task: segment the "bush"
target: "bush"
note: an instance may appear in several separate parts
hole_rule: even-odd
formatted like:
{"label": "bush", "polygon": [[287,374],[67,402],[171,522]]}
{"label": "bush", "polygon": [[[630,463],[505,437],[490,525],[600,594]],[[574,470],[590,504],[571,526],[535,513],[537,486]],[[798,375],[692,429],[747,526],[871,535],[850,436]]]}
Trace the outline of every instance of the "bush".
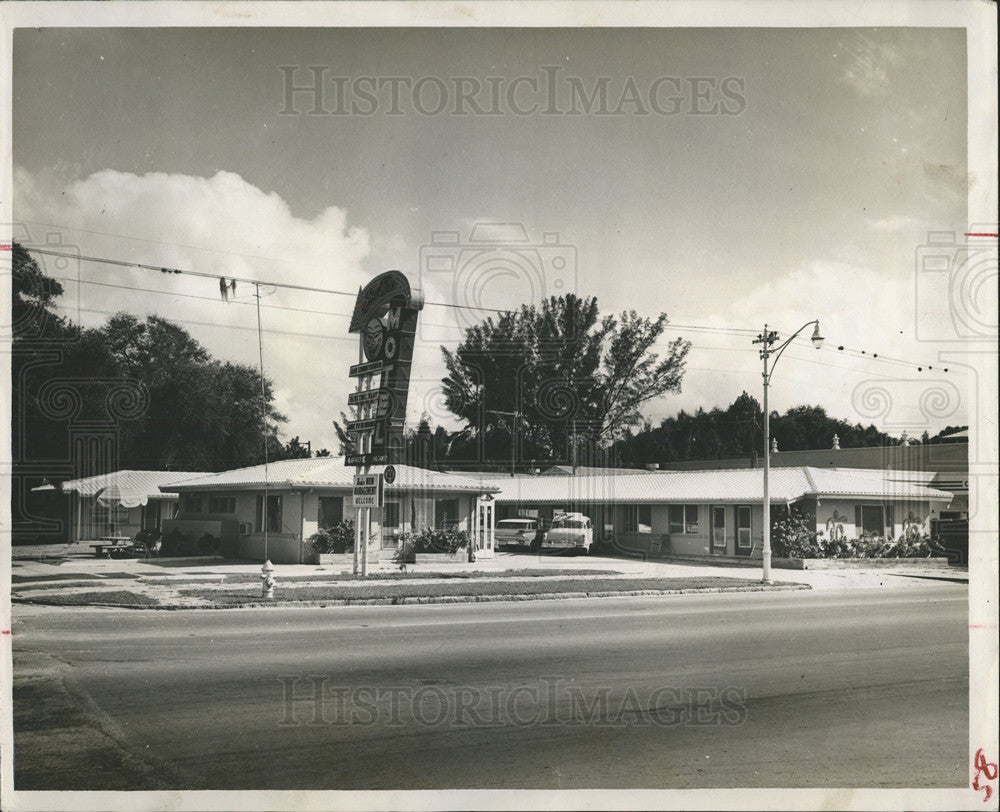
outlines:
{"label": "bush", "polygon": [[328,528],[321,528],[306,540],[312,547],[313,551],[318,554],[332,554],[353,553],[355,544],[355,528],[353,520],[346,519]]}
{"label": "bush", "polygon": [[871,558],[916,558],[946,555],[939,538],[911,531],[897,538],[878,536],[866,536],[857,539],[841,538],[825,538],[824,532],[811,529],[814,519],[793,507],[789,510],[781,511],[777,520],[772,523],[772,550],[777,557],[862,559]]}
{"label": "bush", "polygon": [[394,562],[402,564],[411,564],[416,562],[416,545],[412,533],[404,533],[399,538],[399,544],[393,558]]}
{"label": "bush", "polygon": [[197,549],[198,555],[205,556],[217,555],[221,546],[221,540],[209,533],[205,533],[197,542]]}
{"label": "bush", "polygon": [[428,528],[413,536],[409,534],[404,535],[404,543],[411,537],[415,553],[433,553],[454,554],[460,549],[467,548],[470,543],[470,534],[464,530],[459,530],[455,525],[448,528],[439,530]]}
{"label": "bush", "polygon": [[771,540],[773,553],[778,557],[787,558],[807,558],[826,557],[819,541],[819,535],[816,530],[809,527],[815,524],[814,518],[793,507],[788,510],[778,511],[776,520],[772,522]]}
{"label": "bush", "polygon": [[182,532],[175,527],[163,540],[161,548],[161,557],[184,557],[198,555],[197,545],[194,539],[188,534]]}

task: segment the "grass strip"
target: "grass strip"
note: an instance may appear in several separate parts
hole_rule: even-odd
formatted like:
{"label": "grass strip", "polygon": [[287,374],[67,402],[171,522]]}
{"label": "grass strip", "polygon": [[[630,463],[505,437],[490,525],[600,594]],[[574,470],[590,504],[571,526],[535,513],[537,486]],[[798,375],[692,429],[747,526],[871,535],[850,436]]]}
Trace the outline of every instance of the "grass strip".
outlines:
{"label": "grass strip", "polygon": [[[626,592],[644,590],[664,591],[710,589],[752,586],[755,582],[746,579],[707,576],[683,578],[577,578],[567,579],[484,581],[461,583],[409,584],[403,583],[371,583],[347,586],[339,586],[283,587],[279,581],[274,602],[279,603],[332,600],[349,602],[379,600],[391,601],[405,598],[502,596],[552,594],[575,592]],[[260,590],[237,591],[204,588],[179,590],[179,595],[204,599],[219,605],[239,604],[260,599]]]}
{"label": "grass strip", "polygon": [[97,606],[113,606],[154,607],[160,605],[160,601],[150,596],[125,590],[69,592],[59,594],[45,595],[29,598],[30,602],[62,606],[74,606],[78,605]]}
{"label": "grass strip", "polygon": [[[402,581],[427,578],[464,580],[488,578],[555,578],[573,576],[603,576],[620,574],[614,570],[582,570],[522,569],[521,570],[448,572],[444,571],[377,571],[365,577],[351,573],[334,573],[318,570],[315,574],[287,576],[278,575],[279,583],[289,583],[320,580],[333,582],[370,581],[374,579],[389,581]],[[204,583],[247,584],[260,582],[260,576],[257,572],[232,574],[191,578],[144,578],[142,582],[151,585],[173,586]]]}

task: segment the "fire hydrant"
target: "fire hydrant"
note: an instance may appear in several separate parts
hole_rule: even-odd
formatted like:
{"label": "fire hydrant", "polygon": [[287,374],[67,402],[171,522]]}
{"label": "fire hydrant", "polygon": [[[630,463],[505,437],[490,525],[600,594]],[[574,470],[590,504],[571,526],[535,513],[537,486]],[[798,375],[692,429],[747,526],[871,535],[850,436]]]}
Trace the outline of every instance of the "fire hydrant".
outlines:
{"label": "fire hydrant", "polygon": [[270,561],[266,560],[263,565],[261,570],[262,592],[262,597],[267,598],[274,598],[274,588],[276,579],[274,573],[274,568]]}

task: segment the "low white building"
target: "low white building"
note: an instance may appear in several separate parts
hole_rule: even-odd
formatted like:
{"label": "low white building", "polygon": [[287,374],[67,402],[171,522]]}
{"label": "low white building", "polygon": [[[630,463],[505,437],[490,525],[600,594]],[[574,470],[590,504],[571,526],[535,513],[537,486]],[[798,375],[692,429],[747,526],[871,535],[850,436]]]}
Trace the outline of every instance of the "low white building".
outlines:
{"label": "low white building", "polygon": [[[181,496],[177,517],[164,525],[164,536],[175,530],[194,539],[206,534],[222,541],[221,552],[230,557],[263,561],[265,556],[275,563],[304,563],[311,554],[304,543],[322,527],[332,527],[342,520],[357,518],[352,502],[354,468],[346,466],[342,457],[289,460],[218,473],[175,479],[162,487]],[[375,546],[390,552],[396,549],[400,533],[454,527],[472,533],[477,504],[481,498],[498,490],[495,484],[475,477],[436,472],[401,464],[396,466],[396,480],[386,486],[384,508],[372,511],[373,532],[379,537]]]}
{"label": "low white building", "polygon": [[[592,519],[596,542],[645,553],[656,545],[680,555],[762,556],[763,469],[617,472],[613,474],[521,477],[490,480],[502,490],[496,497],[498,519],[530,515],[549,520],[556,511],[579,511]],[[826,538],[833,536],[850,539],[866,534],[896,537],[911,528],[927,533],[931,522],[952,499],[954,494],[928,486],[934,472],[799,467],[771,469],[769,488],[771,506],[796,506]]]}
{"label": "low white building", "polygon": [[59,492],[66,494],[69,500],[69,524],[67,537],[70,542],[99,539],[113,536],[132,537],[141,529],[162,529],[162,522],[176,516],[179,502],[179,493],[162,489],[162,485],[174,480],[202,476],[204,472],[121,470],[104,474],[63,482],[59,485],[42,485],[31,490]]}

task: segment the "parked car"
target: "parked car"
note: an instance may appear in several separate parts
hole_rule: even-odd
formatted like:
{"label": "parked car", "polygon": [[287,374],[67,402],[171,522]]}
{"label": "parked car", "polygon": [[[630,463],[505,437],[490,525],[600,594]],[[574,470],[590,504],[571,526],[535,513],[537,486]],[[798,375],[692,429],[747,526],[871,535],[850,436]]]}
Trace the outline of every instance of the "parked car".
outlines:
{"label": "parked car", "polygon": [[524,549],[529,548],[539,529],[539,520],[532,518],[514,518],[501,520],[496,523],[494,534],[496,547],[513,546]]}
{"label": "parked car", "polygon": [[589,554],[593,543],[593,528],[590,518],[581,513],[570,512],[556,514],[542,544],[543,549],[548,548],[574,549]]}

